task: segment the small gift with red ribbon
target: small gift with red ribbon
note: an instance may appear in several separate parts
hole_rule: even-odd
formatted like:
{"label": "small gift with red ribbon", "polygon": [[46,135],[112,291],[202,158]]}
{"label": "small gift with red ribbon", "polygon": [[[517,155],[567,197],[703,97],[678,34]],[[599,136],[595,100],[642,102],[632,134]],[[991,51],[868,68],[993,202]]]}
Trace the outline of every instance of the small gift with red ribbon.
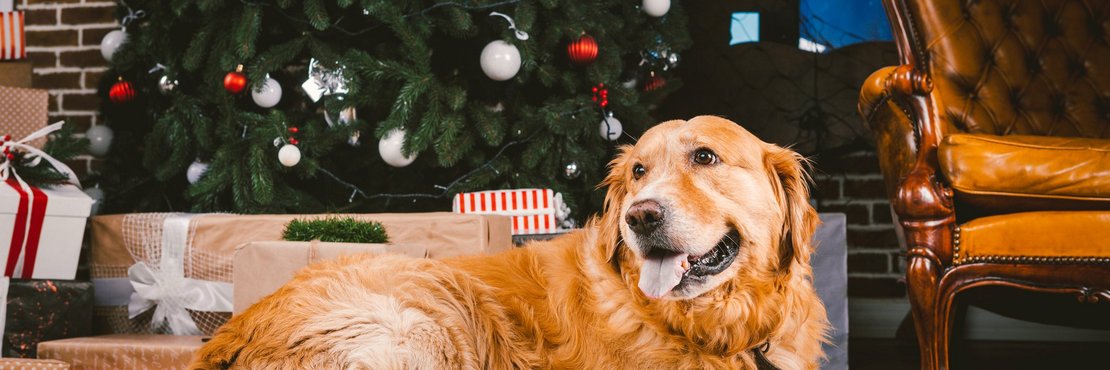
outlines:
{"label": "small gift with red ribbon", "polygon": [[[29,144],[62,128],[64,122],[59,122],[38,130],[19,140],[12,140],[9,134],[0,138],[0,187],[0,264],[3,268],[3,275],[19,279],[56,279],[69,280],[75,277],[85,226],[92,204],[92,199],[80,190],[80,184],[74,172],[67,166],[36,147]],[[55,170],[68,177],[67,183],[38,187],[29,184],[17,174],[17,167],[36,166],[41,164],[52,166]]]}
{"label": "small gift with red ribbon", "polygon": [[513,189],[463,193],[457,194],[453,201],[453,211],[457,213],[506,215],[512,217],[512,235],[552,234],[562,232],[573,227],[573,222],[569,220],[570,210],[565,204],[560,193],[556,193],[550,189]]}

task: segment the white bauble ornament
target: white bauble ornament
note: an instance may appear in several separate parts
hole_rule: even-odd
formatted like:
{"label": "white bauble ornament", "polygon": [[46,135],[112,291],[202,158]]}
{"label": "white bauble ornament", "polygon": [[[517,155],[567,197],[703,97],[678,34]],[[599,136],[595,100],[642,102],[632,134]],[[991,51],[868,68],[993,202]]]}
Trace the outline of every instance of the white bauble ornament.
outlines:
{"label": "white bauble ornament", "polygon": [[276,105],[280,102],[282,95],[282,88],[279,82],[271,78],[267,77],[262,84],[256,89],[252,91],[252,97],[254,102],[259,106],[263,108],[270,108]]}
{"label": "white bauble ornament", "polygon": [[517,73],[521,66],[521,58],[519,50],[513,45],[501,40],[497,40],[491,42],[484,47],[481,53],[480,60],[480,64],[483,71],[488,77],[496,81],[504,81],[513,78]]}
{"label": "white bauble ornament", "polygon": [[89,128],[86,132],[86,136],[89,141],[88,152],[94,156],[101,157],[107,154],[110,149],[114,137],[114,133],[112,129],[105,125],[97,125]]}
{"label": "white bauble ornament", "polygon": [[291,144],[287,144],[282,146],[278,153],[279,162],[283,165],[287,167],[292,167],[298,164],[301,159],[301,152],[297,146]]}
{"label": "white bauble ornament", "polygon": [[100,47],[101,53],[105,60],[110,62],[115,52],[122,44],[126,42],[128,38],[126,33],[122,30],[113,30],[105,35],[101,42]]}
{"label": "white bauble ornament", "polygon": [[614,141],[621,137],[622,131],[622,125],[620,121],[614,117],[610,116],[602,120],[599,125],[599,133],[601,137],[609,141]]}
{"label": "white bauble ornament", "polygon": [[91,210],[90,211],[90,215],[98,215],[99,208],[103,201],[105,194],[98,186],[87,188],[82,191],[91,198],[92,202]]}
{"label": "white bauble ornament", "polygon": [[654,17],[661,17],[667,13],[671,5],[671,0],[643,0],[641,9],[648,15]]}
{"label": "white bauble ornament", "polygon": [[197,160],[192,163],[187,169],[186,173],[186,177],[187,181],[191,184],[196,184],[204,175],[207,171],[209,167],[209,164]]}
{"label": "white bauble ornament", "polygon": [[379,142],[379,153],[384,161],[388,164],[394,167],[404,167],[412,163],[417,157],[416,153],[410,156],[404,156],[402,148],[405,140],[405,132],[399,129],[395,129],[388,132]]}

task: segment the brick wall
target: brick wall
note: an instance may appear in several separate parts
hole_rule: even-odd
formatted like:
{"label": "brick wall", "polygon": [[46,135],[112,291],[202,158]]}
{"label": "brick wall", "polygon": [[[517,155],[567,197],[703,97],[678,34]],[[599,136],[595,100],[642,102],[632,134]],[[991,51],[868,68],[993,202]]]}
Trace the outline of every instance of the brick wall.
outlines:
{"label": "brick wall", "polygon": [[[83,132],[92,125],[98,124],[99,97],[95,94],[98,82],[107,67],[99,49],[100,41],[106,33],[119,28],[115,13],[117,3],[112,1],[80,0],[17,0],[17,9],[26,11],[25,26],[28,58],[33,64],[33,87],[50,91],[50,117],[52,121],[66,119],[78,125],[77,132]],[[92,170],[96,162],[88,157],[82,157],[70,166],[81,175]]]}
{"label": "brick wall", "polygon": [[884,186],[875,151],[860,151],[833,158],[818,159],[813,176],[815,183],[813,191],[820,212],[844,212],[847,216],[849,295],[853,297],[901,297],[905,295],[904,270],[904,254],[899,246],[891,215],[889,202],[885,196]]}

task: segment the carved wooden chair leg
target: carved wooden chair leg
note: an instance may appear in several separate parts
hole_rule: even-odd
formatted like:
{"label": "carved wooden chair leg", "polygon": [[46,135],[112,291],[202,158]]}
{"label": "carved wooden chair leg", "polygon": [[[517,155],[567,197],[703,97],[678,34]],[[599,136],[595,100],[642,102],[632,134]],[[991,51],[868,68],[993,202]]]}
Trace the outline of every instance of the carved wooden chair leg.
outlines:
{"label": "carved wooden chair leg", "polygon": [[922,248],[910,250],[907,268],[907,285],[915,326],[921,358],[921,370],[937,370],[947,367],[946,360],[942,367],[939,355],[940,347],[946,340],[939,337],[939,326],[944,320],[938,320],[938,303],[937,294],[939,269],[930,252]]}

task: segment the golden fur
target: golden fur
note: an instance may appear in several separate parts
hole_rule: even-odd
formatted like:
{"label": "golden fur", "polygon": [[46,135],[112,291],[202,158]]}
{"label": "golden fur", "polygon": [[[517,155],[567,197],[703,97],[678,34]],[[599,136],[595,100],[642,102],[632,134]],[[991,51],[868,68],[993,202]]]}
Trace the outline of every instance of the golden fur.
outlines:
{"label": "golden fur", "polygon": [[[821,344],[828,326],[823,308],[811,283],[810,241],[818,219],[810,204],[800,155],[762,141],[724,118],[701,116],[688,121],[668,121],[649,130],[634,147],[625,147],[611,164],[605,210],[580,231],[499,254],[437,261],[390,256],[356,256],[315,265],[301,271],[291,282],[225,324],[199,352],[190,368],[290,369],[295,368],[440,369],[513,369],[536,368],[579,369],[755,369],[752,349],[769,342],[766,358],[780,369],[816,369],[822,355]],[[731,226],[742,236],[737,260],[707,283],[657,299],[647,298],[636,285],[642,257],[623,217],[632,201],[649,193],[673,208],[667,219],[684,232],[674,240],[694,252],[708,251]],[[690,162],[690,153],[699,147],[712,149],[720,158],[720,165],[699,167]],[[635,162],[649,168],[643,179],[634,179],[630,171]]]}

